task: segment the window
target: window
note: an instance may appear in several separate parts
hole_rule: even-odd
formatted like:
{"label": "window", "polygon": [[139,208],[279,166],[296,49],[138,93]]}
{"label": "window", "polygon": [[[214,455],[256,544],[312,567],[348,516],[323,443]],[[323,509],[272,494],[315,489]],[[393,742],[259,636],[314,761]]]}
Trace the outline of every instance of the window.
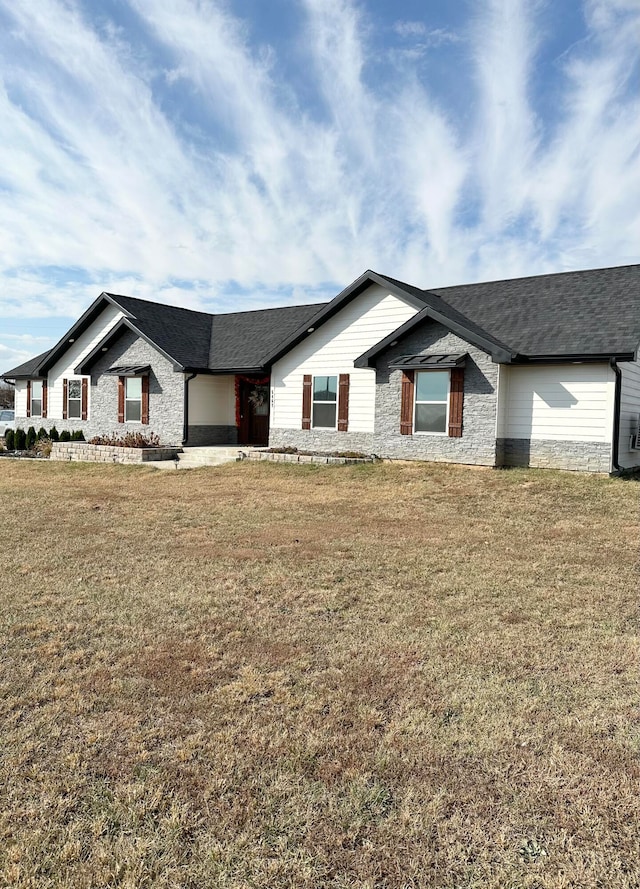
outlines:
{"label": "window", "polygon": [[449,371],[429,371],[427,372],[416,372],[415,379],[415,399],[414,432],[419,433],[446,434],[447,430],[449,395]]}
{"label": "window", "polygon": [[142,418],[142,377],[125,377],[125,421],[140,422]]}
{"label": "window", "polygon": [[30,388],[31,399],[30,408],[30,416],[35,417],[42,417],[43,395],[43,384],[42,380],[32,380]]}
{"label": "window", "polygon": [[312,424],[313,428],[324,428],[335,429],[337,416],[337,376],[313,376]]}
{"label": "window", "polygon": [[[131,422],[138,422],[145,425],[149,423],[149,375],[119,374],[117,390],[118,418],[118,423]],[[128,370],[124,367],[113,370]]]}
{"label": "window", "polygon": [[80,419],[82,416],[82,380],[78,379],[69,379],[67,385],[67,418],[72,419]]}

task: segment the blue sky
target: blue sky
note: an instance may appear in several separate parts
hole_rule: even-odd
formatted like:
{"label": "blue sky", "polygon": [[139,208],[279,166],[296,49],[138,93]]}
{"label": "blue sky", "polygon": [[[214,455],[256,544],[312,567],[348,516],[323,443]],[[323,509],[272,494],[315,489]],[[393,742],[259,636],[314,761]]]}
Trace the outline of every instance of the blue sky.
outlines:
{"label": "blue sky", "polygon": [[108,290],[209,311],[228,311],[330,298],[369,267],[425,288],[553,271],[640,263],[640,0],[357,0],[0,0],[0,233],[0,371],[52,346],[101,291]]}

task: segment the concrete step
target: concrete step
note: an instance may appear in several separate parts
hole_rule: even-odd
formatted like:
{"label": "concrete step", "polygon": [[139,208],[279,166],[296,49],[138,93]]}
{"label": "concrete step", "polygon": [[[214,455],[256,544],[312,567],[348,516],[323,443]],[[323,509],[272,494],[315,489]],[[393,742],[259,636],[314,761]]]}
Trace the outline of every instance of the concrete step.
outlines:
{"label": "concrete step", "polygon": [[165,461],[153,461],[146,464],[159,469],[186,469],[220,465],[225,463],[238,461],[242,453],[246,453],[253,449],[241,446],[214,446],[206,447],[185,447],[182,452],[177,455],[177,460]]}

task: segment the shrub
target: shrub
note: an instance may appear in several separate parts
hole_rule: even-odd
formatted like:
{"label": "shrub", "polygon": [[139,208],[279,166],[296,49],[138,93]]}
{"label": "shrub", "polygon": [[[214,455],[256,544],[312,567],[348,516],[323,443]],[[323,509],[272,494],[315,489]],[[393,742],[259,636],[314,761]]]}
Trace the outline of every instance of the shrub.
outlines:
{"label": "shrub", "polygon": [[14,430],[10,429],[6,429],[4,437],[5,441],[5,446],[8,451],[14,450],[15,446],[15,435]]}
{"label": "shrub", "polygon": [[37,438],[36,433],[34,426],[30,426],[26,433],[26,437],[25,442],[27,450],[32,450],[35,444]]}
{"label": "shrub", "polygon": [[14,450],[26,450],[26,435],[24,429],[20,428],[16,428],[14,436]]}
{"label": "shrub", "polygon": [[71,441],[85,441],[85,438],[83,433],[82,430],[77,430],[72,432],[71,437]]}
{"label": "shrub", "polygon": [[37,433],[37,438],[38,440],[42,440],[46,438],[50,438],[47,432],[44,428],[45,427],[40,427],[40,428]]}
{"label": "shrub", "polygon": [[52,442],[56,442],[59,441],[59,433],[57,429],[54,424],[49,431],[49,432],[48,436]]}
{"label": "shrub", "polygon": [[52,448],[52,442],[49,438],[46,437],[37,439],[34,449],[38,456],[43,457],[49,458]]}
{"label": "shrub", "polygon": [[161,447],[158,435],[153,433],[144,434],[140,432],[128,432],[122,435],[113,432],[111,435],[96,436],[89,440],[89,444],[136,448],[148,448]]}
{"label": "shrub", "polygon": [[71,441],[71,434],[68,430],[64,430],[60,433],[59,440],[59,441],[63,442],[67,442]]}

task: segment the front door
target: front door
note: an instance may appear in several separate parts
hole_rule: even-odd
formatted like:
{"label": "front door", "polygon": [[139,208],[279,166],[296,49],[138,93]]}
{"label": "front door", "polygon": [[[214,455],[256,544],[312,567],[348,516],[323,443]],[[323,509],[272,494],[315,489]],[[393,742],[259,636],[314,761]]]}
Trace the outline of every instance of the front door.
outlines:
{"label": "front door", "polygon": [[238,432],[238,444],[245,445],[264,446],[268,444],[269,424],[269,384],[257,384],[250,380],[241,379],[239,389],[240,422]]}

